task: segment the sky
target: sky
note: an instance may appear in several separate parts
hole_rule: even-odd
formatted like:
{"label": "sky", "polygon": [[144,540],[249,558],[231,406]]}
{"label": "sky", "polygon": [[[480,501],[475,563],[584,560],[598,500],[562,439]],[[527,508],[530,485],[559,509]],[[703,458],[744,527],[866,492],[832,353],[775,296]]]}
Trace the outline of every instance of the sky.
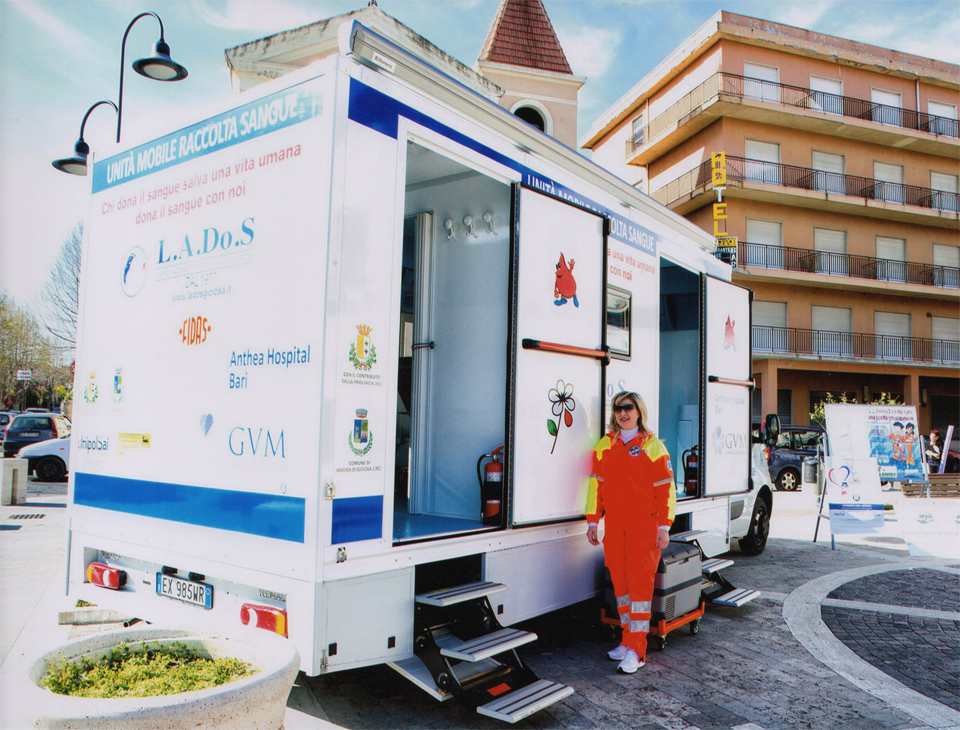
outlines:
{"label": "sky", "polygon": [[[153,54],[159,28],[154,18],[144,17],[131,28],[126,45],[122,127],[124,144],[172,129],[170,120],[185,121],[193,109],[233,95],[223,49],[364,7],[368,0],[152,0],[147,5],[135,0],[0,0],[0,288],[22,305],[36,309],[40,291],[70,230],[86,216],[90,198],[89,179],[64,174],[51,167],[52,160],[72,155],[85,111],[98,100],[117,100],[122,39],[128,24],[138,13],[150,10],[160,15],[172,58],[188,68],[189,78],[176,83],[161,83],[138,76],[128,66],[135,59]],[[595,120],[720,9],[960,64],[960,4],[955,0],[559,0],[543,1],[574,73],[588,78],[580,93],[579,135],[589,130]],[[474,65],[501,0],[379,0],[379,7],[469,67]],[[117,123],[110,107],[101,106],[90,115],[83,137],[100,157],[112,153]]]}

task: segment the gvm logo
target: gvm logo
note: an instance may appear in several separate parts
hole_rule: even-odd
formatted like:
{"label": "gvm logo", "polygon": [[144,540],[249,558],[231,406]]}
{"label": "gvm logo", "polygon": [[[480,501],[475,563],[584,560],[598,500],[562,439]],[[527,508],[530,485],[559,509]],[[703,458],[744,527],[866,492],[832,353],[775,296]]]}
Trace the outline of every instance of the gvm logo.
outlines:
{"label": "gvm logo", "polygon": [[284,434],[282,430],[278,433],[262,428],[257,429],[257,434],[251,427],[234,427],[229,434],[229,449],[236,456],[244,456],[268,458],[285,458]]}

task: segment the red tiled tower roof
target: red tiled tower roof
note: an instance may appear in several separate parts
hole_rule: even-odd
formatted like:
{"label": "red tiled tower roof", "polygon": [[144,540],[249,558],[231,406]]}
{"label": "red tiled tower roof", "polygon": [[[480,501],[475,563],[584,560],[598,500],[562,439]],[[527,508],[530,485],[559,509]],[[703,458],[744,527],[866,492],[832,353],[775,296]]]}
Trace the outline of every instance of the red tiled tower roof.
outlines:
{"label": "red tiled tower roof", "polygon": [[573,75],[570,67],[541,0],[502,0],[497,16],[489,32],[480,55],[481,61],[514,65]]}

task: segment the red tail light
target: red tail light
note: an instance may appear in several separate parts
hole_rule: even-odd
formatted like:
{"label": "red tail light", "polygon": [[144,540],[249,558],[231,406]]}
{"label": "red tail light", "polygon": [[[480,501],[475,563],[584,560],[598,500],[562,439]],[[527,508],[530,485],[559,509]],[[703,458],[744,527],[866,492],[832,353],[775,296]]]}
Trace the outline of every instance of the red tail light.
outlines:
{"label": "red tail light", "polygon": [[243,624],[248,626],[252,623],[255,627],[265,629],[287,638],[287,611],[271,607],[248,603],[242,605],[240,617]]}
{"label": "red tail light", "polygon": [[86,577],[87,581],[95,585],[116,590],[125,585],[127,576],[126,572],[117,568],[109,566],[100,562],[93,562],[87,566],[86,573]]}

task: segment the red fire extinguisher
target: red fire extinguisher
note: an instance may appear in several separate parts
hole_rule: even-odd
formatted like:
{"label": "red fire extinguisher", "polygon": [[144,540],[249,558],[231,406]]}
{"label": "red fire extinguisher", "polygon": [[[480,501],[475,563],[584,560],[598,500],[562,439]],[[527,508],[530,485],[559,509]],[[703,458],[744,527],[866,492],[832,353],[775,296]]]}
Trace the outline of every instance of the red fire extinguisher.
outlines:
{"label": "red fire extinguisher", "polygon": [[696,445],[684,452],[683,456],[685,493],[689,494],[695,494],[697,490],[699,466],[698,451],[700,446]]}
{"label": "red fire extinguisher", "polygon": [[[480,485],[482,520],[484,525],[501,525],[501,507],[503,496],[503,465],[501,461],[504,446],[499,446],[490,453],[482,455],[477,462],[477,474]],[[481,470],[481,465],[486,458],[491,460]]]}

